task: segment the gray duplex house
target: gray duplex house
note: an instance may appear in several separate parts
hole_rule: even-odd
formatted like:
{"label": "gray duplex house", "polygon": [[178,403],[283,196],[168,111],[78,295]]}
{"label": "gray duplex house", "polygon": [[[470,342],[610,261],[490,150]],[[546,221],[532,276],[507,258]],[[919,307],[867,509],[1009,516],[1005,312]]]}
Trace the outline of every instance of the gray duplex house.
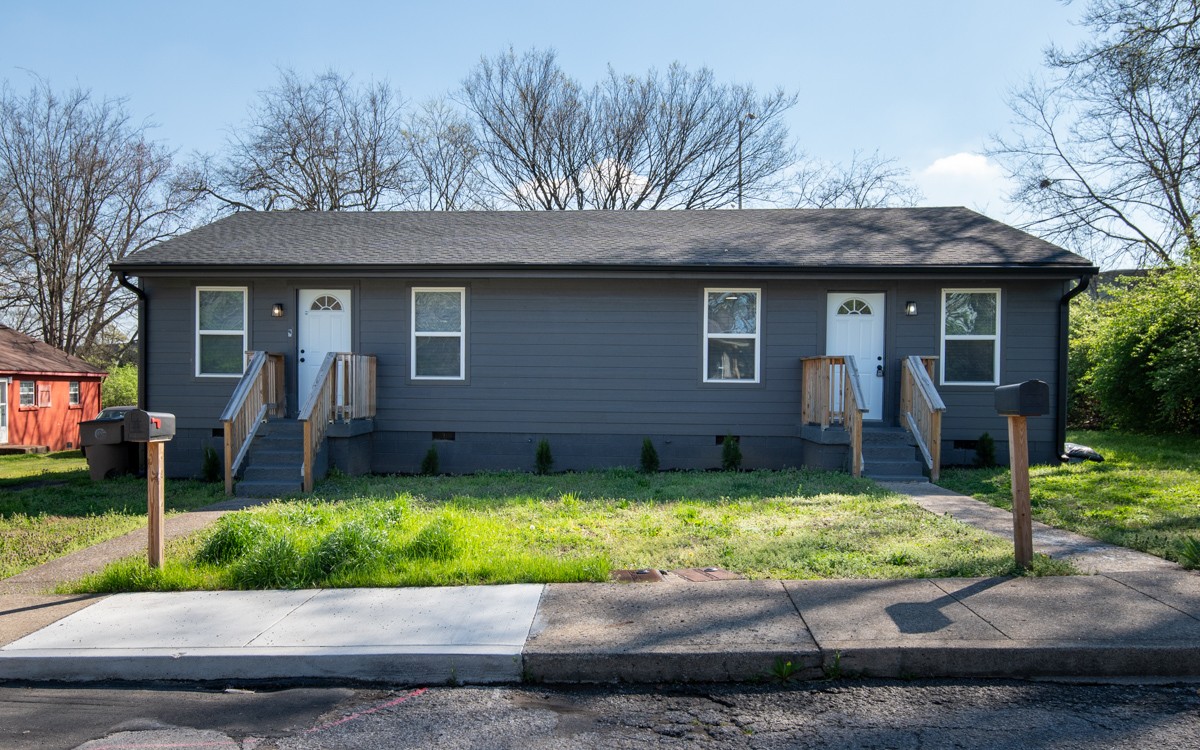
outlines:
{"label": "gray duplex house", "polygon": [[1005,459],[1006,423],[993,409],[994,387],[1037,377],[1051,386],[1051,415],[1030,420],[1030,460],[1049,463],[1059,453],[1064,436],[1067,302],[1098,270],[1083,257],[964,208],[891,208],[887,209],[636,212],[240,212],[128,257],[112,266],[140,297],[143,408],[176,414],[178,433],[166,454],[170,476],[197,475],[206,445],[222,454],[231,491],[238,476],[248,492],[295,491],[336,465],[346,472],[415,472],[432,446],[446,472],[533,468],[536,444],[547,439],[559,470],[637,465],[644,437],[652,439],[664,469],[719,467],[724,440],[738,440],[745,468],[815,465],[884,477],[935,475],[940,465],[971,462],[980,434],[989,432]]}

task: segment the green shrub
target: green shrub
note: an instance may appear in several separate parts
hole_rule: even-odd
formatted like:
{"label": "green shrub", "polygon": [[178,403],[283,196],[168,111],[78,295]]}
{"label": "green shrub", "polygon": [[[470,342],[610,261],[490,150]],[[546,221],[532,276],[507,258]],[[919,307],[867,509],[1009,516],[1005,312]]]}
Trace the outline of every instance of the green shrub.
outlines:
{"label": "green shrub", "polygon": [[974,461],[976,467],[981,468],[990,468],[996,466],[996,456],[995,441],[989,433],[985,432],[978,439],[976,445],[976,453]]}
{"label": "green shrub", "polygon": [[740,448],[739,439],[728,433],[724,438],[722,444],[722,468],[726,471],[739,471],[742,461],[742,453]]}
{"label": "green shrub", "polygon": [[[108,376],[101,385],[101,402],[102,408],[120,405],[136,405],[138,401],[138,369],[134,364],[117,366],[111,369]],[[87,415],[88,419],[93,415]]]}
{"label": "green shrub", "polygon": [[1200,355],[1200,267],[1190,265],[1155,273],[1123,289],[1114,289],[1109,300],[1100,303],[1102,319],[1099,323],[1091,379],[1104,417],[1116,427],[1133,431],[1200,432]]}
{"label": "green shrub", "polygon": [[439,471],[439,458],[436,446],[431,446],[427,452],[421,464],[421,474],[428,476],[438,475]]}
{"label": "green shrub", "polygon": [[542,439],[539,443],[536,450],[535,459],[536,473],[542,475],[550,473],[554,462],[548,440]]}
{"label": "green shrub", "polygon": [[218,519],[213,530],[201,545],[195,556],[198,562],[211,564],[222,565],[241,558],[270,535],[270,528],[252,513],[242,512],[233,512],[225,515]]}
{"label": "green shrub", "polygon": [[350,521],[337,527],[311,549],[307,564],[308,578],[311,582],[318,583],[338,573],[369,568],[382,558],[386,548],[387,538],[385,533],[360,521]]}
{"label": "green shrub", "polygon": [[221,460],[219,454],[213,447],[207,445],[203,447],[202,470],[202,476],[205,481],[211,483],[217,482],[223,480],[223,469]]}
{"label": "green shrub", "polygon": [[643,440],[640,459],[641,469],[644,473],[654,473],[658,471],[660,464],[659,457],[651,439],[648,437]]}
{"label": "green shrub", "polygon": [[1103,321],[1101,304],[1086,293],[1072,300],[1070,312],[1068,369],[1068,426],[1075,429],[1103,429],[1107,427],[1094,382],[1094,372],[1097,361],[1100,331]]}

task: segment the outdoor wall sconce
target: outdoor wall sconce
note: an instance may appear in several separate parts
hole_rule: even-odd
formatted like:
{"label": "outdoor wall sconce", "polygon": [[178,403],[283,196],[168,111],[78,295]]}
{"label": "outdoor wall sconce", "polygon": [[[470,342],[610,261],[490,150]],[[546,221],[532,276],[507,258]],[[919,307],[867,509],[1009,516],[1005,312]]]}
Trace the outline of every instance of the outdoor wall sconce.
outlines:
{"label": "outdoor wall sconce", "polygon": [[283,317],[284,313],[284,305],[281,303],[275,303],[271,309],[271,316],[275,318],[279,318]]}
{"label": "outdoor wall sconce", "polygon": [[906,316],[917,316],[917,303],[914,301],[907,301],[904,308]]}

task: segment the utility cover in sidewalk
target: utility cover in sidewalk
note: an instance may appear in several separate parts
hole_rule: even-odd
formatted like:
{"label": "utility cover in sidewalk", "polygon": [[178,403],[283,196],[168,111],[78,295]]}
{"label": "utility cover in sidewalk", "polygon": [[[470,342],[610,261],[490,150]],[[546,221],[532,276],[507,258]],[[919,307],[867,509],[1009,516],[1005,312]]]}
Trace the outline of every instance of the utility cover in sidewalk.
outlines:
{"label": "utility cover in sidewalk", "polygon": [[611,577],[614,581],[623,582],[659,582],[663,581],[663,577],[662,572],[656,569],[649,569],[627,570],[623,569],[611,571]]}

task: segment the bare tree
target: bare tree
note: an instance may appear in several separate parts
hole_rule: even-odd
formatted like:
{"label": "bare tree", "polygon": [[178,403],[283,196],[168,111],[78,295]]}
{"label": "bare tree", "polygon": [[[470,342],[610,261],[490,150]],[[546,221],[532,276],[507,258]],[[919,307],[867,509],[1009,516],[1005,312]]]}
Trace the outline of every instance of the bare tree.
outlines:
{"label": "bare tree", "polygon": [[413,199],[414,208],[424,210],[454,211],[485,208],[489,206],[482,170],[481,156],[473,127],[470,121],[443,99],[436,99],[427,103],[410,117],[405,139],[417,176],[417,190]]}
{"label": "bare tree", "polygon": [[147,137],[147,126],[131,125],[122,100],[96,100],[84,89],[58,95],[41,79],[25,96],[13,92],[6,83],[0,93],[0,217],[0,308],[24,330],[69,353],[84,353],[136,303],[107,269],[110,263],[182,230],[197,195],[173,184],[171,153]]}
{"label": "bare tree", "polygon": [[480,124],[480,148],[489,168],[488,179],[497,195],[519,208],[548,210],[584,207],[583,186],[584,175],[593,158],[591,117],[586,92],[559,68],[553,52],[530,51],[519,57],[511,50],[492,59],[483,58],[463,83],[462,100]]}
{"label": "bare tree", "polygon": [[463,84],[463,101],[479,123],[481,149],[485,155],[493,188],[503,200],[524,209],[702,209],[733,205],[740,192],[751,200],[767,198],[779,188],[780,177],[793,158],[782,116],[796,101],[781,90],[760,98],[751,87],[718,84],[708,68],[692,73],[676,63],[663,76],[652,70],[644,77],[610,74],[608,80],[588,91],[558,68],[554,52],[533,50],[520,56],[511,50],[493,59],[484,58]]}
{"label": "bare tree", "polygon": [[1094,37],[1070,52],[1052,47],[1046,54],[1047,80],[1033,81],[1014,93],[1010,102],[1018,128],[1016,136],[995,139],[991,153],[1001,161],[1017,184],[1012,199],[1035,217],[1027,227],[1052,240],[1072,244],[1101,260],[1130,255],[1142,263],[1171,265],[1197,252],[1196,218],[1200,212],[1200,4],[1197,0],[1093,0],[1083,19]]}
{"label": "bare tree", "polygon": [[848,165],[817,162],[804,163],[797,173],[790,202],[797,207],[818,208],[876,208],[896,206],[915,206],[923,197],[920,191],[911,181],[909,170],[898,165],[896,158],[883,158],[878,151],[868,154],[855,151]]}
{"label": "bare tree", "polygon": [[283,70],[275,87],[262,92],[244,127],[231,135],[224,159],[204,158],[196,172],[205,191],[226,205],[239,209],[270,210],[371,210],[392,208],[407,203],[415,186],[403,132],[402,101],[385,82],[356,87],[349,78],[330,70],[306,81],[292,70]]}

